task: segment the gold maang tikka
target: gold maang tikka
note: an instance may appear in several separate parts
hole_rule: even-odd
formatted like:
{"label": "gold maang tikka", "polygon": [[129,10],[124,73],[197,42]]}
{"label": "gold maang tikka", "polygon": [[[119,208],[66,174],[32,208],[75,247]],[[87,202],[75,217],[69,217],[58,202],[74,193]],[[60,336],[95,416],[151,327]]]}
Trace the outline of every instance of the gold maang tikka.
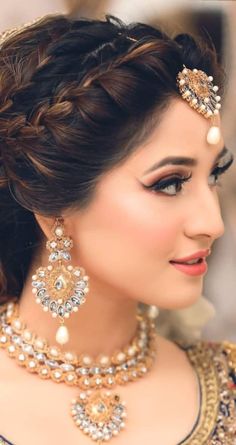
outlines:
{"label": "gold maang tikka", "polygon": [[69,338],[69,333],[67,328],[64,323],[66,319],[70,317],[73,312],[77,312],[79,308],[86,300],[86,295],[89,290],[88,282],[89,278],[85,274],[84,268],[78,267],[74,267],[70,264],[71,260],[71,255],[69,251],[73,248],[73,242],[71,237],[65,235],[65,228],[62,218],[56,218],[52,231],[53,237],[46,242],[46,247],[50,252],[48,260],[50,264],[46,267],[39,267],[32,277],[32,291],[36,298],[36,302],[42,306],[45,312],[50,312],[53,318],[59,318],[60,326],[56,333],[56,341],[62,345],[68,342]]}
{"label": "gold maang tikka", "polygon": [[182,98],[188,102],[191,107],[208,119],[210,119],[211,125],[207,133],[207,142],[211,145],[218,144],[221,138],[221,132],[216,120],[218,114],[221,107],[220,101],[221,97],[217,94],[219,87],[213,84],[213,77],[207,75],[204,71],[196,69],[190,70],[184,65],[184,69],[177,74],[177,82]]}

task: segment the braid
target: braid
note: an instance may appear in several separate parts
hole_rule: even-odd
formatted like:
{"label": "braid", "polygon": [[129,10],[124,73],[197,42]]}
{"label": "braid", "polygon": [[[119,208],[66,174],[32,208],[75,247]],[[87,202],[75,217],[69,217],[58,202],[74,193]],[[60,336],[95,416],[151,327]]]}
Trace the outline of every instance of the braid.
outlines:
{"label": "braid", "polygon": [[127,158],[148,135],[173,97],[180,97],[175,78],[184,65],[202,69],[217,78],[218,71],[215,56],[212,51],[203,50],[190,39],[180,38],[172,39],[160,31],[143,24],[126,25],[110,15],[105,21],[81,19],[75,20],[58,15],[47,17],[11,35],[1,44],[0,53],[0,203],[1,251],[0,258],[0,295],[20,294],[34,251],[41,239],[32,211],[49,217],[59,215],[65,209],[84,208],[92,201],[100,177]]}

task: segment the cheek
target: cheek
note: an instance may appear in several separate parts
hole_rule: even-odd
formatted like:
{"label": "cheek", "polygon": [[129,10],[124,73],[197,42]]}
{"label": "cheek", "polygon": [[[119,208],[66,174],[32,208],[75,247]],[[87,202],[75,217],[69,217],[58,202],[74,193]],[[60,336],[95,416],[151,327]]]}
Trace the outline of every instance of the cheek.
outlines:
{"label": "cheek", "polygon": [[179,230],[180,224],[178,216],[171,205],[165,200],[161,199],[150,193],[145,191],[130,193],[116,191],[113,195],[102,194],[100,197],[83,217],[79,229],[82,234],[81,243],[81,248],[84,253],[87,251],[94,257],[96,251],[101,261],[118,266],[122,263],[124,267],[129,265],[133,267],[143,266],[144,262],[155,261],[155,265],[170,256],[174,249]]}

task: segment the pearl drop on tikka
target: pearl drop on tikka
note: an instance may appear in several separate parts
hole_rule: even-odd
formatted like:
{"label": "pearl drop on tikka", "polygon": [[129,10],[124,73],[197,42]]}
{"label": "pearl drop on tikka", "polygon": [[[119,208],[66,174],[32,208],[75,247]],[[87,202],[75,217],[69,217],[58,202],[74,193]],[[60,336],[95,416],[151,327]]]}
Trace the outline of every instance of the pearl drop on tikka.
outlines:
{"label": "pearl drop on tikka", "polygon": [[207,142],[211,145],[213,145],[218,144],[221,138],[221,135],[220,128],[216,126],[211,126],[207,134]]}

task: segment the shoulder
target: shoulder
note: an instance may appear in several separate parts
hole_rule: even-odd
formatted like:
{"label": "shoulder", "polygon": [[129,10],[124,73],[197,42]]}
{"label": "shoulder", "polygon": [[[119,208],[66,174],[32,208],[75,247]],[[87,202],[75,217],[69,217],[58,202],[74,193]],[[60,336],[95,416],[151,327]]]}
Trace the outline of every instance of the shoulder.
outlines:
{"label": "shoulder", "polygon": [[208,420],[208,425],[212,425],[213,437],[216,442],[220,444],[223,437],[230,443],[235,438],[236,432],[236,344],[228,341],[217,342],[201,340],[185,348],[189,358],[196,370],[198,375],[201,387],[202,404],[205,418]]}

